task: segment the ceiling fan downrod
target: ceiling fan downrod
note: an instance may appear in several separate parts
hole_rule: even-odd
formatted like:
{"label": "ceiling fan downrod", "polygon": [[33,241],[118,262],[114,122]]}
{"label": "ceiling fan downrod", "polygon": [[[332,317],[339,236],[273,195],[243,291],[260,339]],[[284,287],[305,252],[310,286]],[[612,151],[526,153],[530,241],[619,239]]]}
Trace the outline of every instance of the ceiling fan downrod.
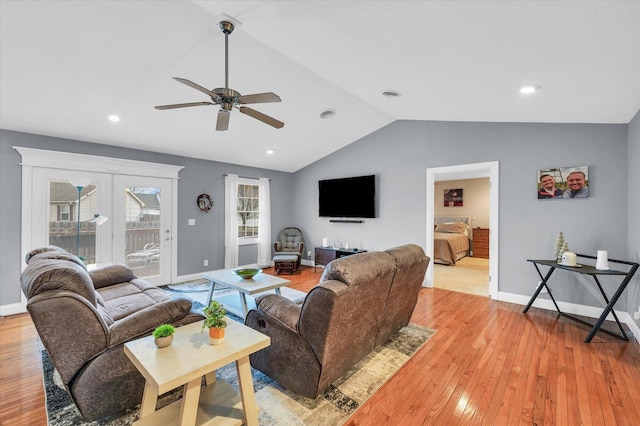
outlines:
{"label": "ceiling fan downrod", "polygon": [[227,90],[229,89],[228,78],[228,36],[234,31],[234,26],[231,22],[227,21],[222,21],[218,24],[220,28],[225,35],[225,89]]}

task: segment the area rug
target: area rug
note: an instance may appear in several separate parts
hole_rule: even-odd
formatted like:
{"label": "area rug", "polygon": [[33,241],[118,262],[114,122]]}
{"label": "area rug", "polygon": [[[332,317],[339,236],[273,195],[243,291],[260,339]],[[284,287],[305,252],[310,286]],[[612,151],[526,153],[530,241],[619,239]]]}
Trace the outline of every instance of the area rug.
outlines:
{"label": "area rug", "polygon": [[[436,331],[410,323],[377,348],[342,377],[334,382],[322,395],[315,399],[306,398],[290,392],[280,386],[269,377],[257,370],[251,368],[259,413],[259,424],[264,426],[281,425],[341,425],[372,395],[408,361],[429,339]],[[90,423],[84,421],[64,389],[59,377],[53,366],[46,350],[42,350],[43,371],[48,419],[51,426],[89,425],[94,426],[114,426],[129,425],[138,418],[139,406],[135,407],[128,413],[116,419],[106,419]],[[233,363],[217,370],[217,377],[230,383],[234,388],[238,389],[236,370]],[[196,287],[202,283],[191,283],[191,288],[185,287],[176,289],[196,301],[202,297],[200,293],[209,291],[207,286]],[[181,388],[159,397],[159,406],[167,405],[181,397]]]}

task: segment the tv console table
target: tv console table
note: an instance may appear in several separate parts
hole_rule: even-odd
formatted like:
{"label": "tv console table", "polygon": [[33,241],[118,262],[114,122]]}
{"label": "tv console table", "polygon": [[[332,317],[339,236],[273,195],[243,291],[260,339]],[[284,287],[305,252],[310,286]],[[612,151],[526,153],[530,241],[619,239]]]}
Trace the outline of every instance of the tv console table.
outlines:
{"label": "tv console table", "polygon": [[[559,264],[554,260],[536,260],[526,259],[533,264],[539,276],[542,280],[522,313],[527,313],[533,303],[540,293],[543,288],[546,288],[549,295],[559,314],[587,326],[593,327],[584,341],[588,344],[599,330],[606,333],[626,341],[630,341],[629,340],[613,308],[616,303],[640,265],[632,262],[610,259],[608,259],[609,263],[615,263],[631,266],[627,272],[612,269],[606,270],[598,270],[594,266],[586,265],[581,265],[578,267],[567,266]],[[579,274],[588,275],[592,276],[599,290],[607,304],[602,313],[594,325],[561,311],[548,286],[547,283],[553,273],[557,269],[563,270]],[[613,297],[609,300],[598,279],[598,275],[623,277],[622,281],[619,285]],[[604,329],[600,330],[601,326],[610,312],[615,320],[621,333],[619,334]],[[544,277],[538,266],[546,266],[550,268]],[[595,256],[577,254],[575,256],[590,259],[597,259]]]}
{"label": "tv console table", "polygon": [[332,261],[339,258],[355,254],[362,253],[366,252],[366,250],[350,249],[327,247],[315,247],[314,273],[317,266],[325,266]]}

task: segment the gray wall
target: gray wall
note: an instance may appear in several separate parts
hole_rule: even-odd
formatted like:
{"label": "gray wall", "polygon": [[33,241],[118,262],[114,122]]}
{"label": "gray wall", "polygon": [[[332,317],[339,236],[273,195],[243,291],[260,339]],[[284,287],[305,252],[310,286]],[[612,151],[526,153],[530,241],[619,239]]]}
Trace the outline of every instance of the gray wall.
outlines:
{"label": "gray wall", "polygon": [[[628,136],[629,146],[628,150],[629,186],[628,224],[629,246],[629,260],[640,264],[640,158],[640,109],[628,126]],[[633,311],[640,311],[640,270],[629,285],[628,290],[630,300],[629,307],[629,312],[633,318]],[[640,325],[640,320],[635,320],[636,325]]]}
{"label": "gray wall", "polygon": [[[426,168],[492,161],[500,161],[500,226],[499,291],[530,296],[538,279],[533,266],[525,259],[536,258],[552,258],[557,234],[563,230],[572,251],[595,255],[598,249],[607,249],[611,258],[628,259],[627,194],[629,190],[627,167],[628,144],[627,125],[441,122],[418,121],[397,121],[295,173],[294,188],[294,221],[302,228],[309,247],[319,246],[323,239],[349,241],[350,245],[369,250],[379,250],[406,243],[415,243],[424,247],[426,235]],[[376,173],[379,186],[377,190],[378,218],[365,220],[364,224],[334,224],[318,216],[318,199],[317,180],[353,176]],[[551,166],[574,166],[589,165],[590,198],[567,200],[537,200],[536,171]],[[558,292],[559,299],[592,306],[601,306],[599,295],[584,290],[584,285],[571,277],[565,277],[567,282]],[[618,304],[626,310],[626,300]],[[605,282],[604,286],[608,288],[616,284]]]}
{"label": "gray wall", "polygon": [[[500,239],[499,280],[501,292],[530,295],[538,278],[527,258],[552,258],[557,233],[562,230],[574,252],[594,255],[599,248],[608,250],[610,258],[638,260],[638,219],[640,215],[638,186],[627,183],[639,181],[640,119],[637,115],[630,125],[590,124],[536,124],[397,121],[293,174],[262,170],[226,164],[4,131],[0,132],[0,239],[0,298],[5,305],[19,301],[18,281],[20,265],[20,204],[21,196],[19,156],[11,147],[15,145],[182,165],[186,167],[180,174],[179,193],[178,275],[185,275],[223,266],[223,174],[231,172],[244,176],[271,177],[273,233],[285,226],[300,226],[309,248],[320,245],[323,238],[347,241],[353,246],[375,251],[410,242],[425,246],[426,228],[426,168],[492,161],[500,161]],[[378,184],[377,218],[358,224],[334,224],[318,216],[317,180],[376,173]],[[544,167],[589,165],[591,197],[587,199],[547,201],[536,199],[536,171]],[[570,277],[563,277],[558,299],[580,304],[602,306],[600,298],[580,282]],[[215,210],[207,214],[198,211],[193,200],[204,188],[214,196]],[[640,304],[640,289],[634,284],[617,306],[632,313]],[[253,247],[241,254],[241,264],[255,258]],[[197,227],[187,227],[187,218],[197,218]],[[210,266],[203,269],[202,258],[210,258]],[[609,290],[616,283],[604,282]]]}
{"label": "gray wall", "polygon": [[[19,280],[21,264],[21,176],[20,155],[12,146],[18,146],[112,157],[184,166],[179,174],[178,189],[178,261],[177,276],[187,275],[224,267],[224,174],[233,173],[246,177],[267,177],[271,179],[272,233],[276,234],[284,227],[290,225],[292,201],[293,174],[169,155],[16,132],[0,130],[0,228],[0,305],[6,305],[20,302]],[[257,247],[253,245],[240,247],[239,264],[256,263]],[[207,213],[200,211],[196,204],[196,197],[205,190],[213,197],[214,207]],[[196,226],[188,226],[189,218],[196,218]],[[203,259],[209,259],[209,267],[203,267]]]}

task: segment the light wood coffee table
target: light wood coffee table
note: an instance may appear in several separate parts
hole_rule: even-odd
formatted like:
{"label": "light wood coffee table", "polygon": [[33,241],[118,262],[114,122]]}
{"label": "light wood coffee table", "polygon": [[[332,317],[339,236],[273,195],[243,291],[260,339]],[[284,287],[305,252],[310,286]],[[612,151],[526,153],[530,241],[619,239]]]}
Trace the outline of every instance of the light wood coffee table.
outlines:
{"label": "light wood coffee table", "polygon": [[[133,424],[137,426],[152,425],[241,425],[258,425],[257,410],[249,361],[249,355],[270,345],[269,337],[233,320],[228,319],[224,343],[217,345],[209,345],[208,329],[201,332],[202,321],[177,328],[172,345],[160,349],[155,346],[153,335],[125,343],[124,352],[146,380],[140,412],[140,419]],[[235,361],[239,382],[240,394],[228,383],[216,380],[214,370]],[[156,411],[157,397],[162,394],[183,385],[183,398]],[[201,389],[203,375],[206,379],[207,386]]]}
{"label": "light wood coffee table", "polygon": [[259,273],[251,279],[244,279],[234,274],[232,268],[202,273],[202,277],[212,282],[207,299],[207,307],[211,301],[216,284],[220,284],[225,285],[239,292],[239,298],[235,295],[231,295],[216,297],[216,300],[223,304],[225,309],[234,314],[242,318],[246,318],[248,311],[255,308],[255,302],[253,297],[246,297],[274,289],[276,294],[281,294],[281,288],[291,284],[290,280],[263,273]]}

